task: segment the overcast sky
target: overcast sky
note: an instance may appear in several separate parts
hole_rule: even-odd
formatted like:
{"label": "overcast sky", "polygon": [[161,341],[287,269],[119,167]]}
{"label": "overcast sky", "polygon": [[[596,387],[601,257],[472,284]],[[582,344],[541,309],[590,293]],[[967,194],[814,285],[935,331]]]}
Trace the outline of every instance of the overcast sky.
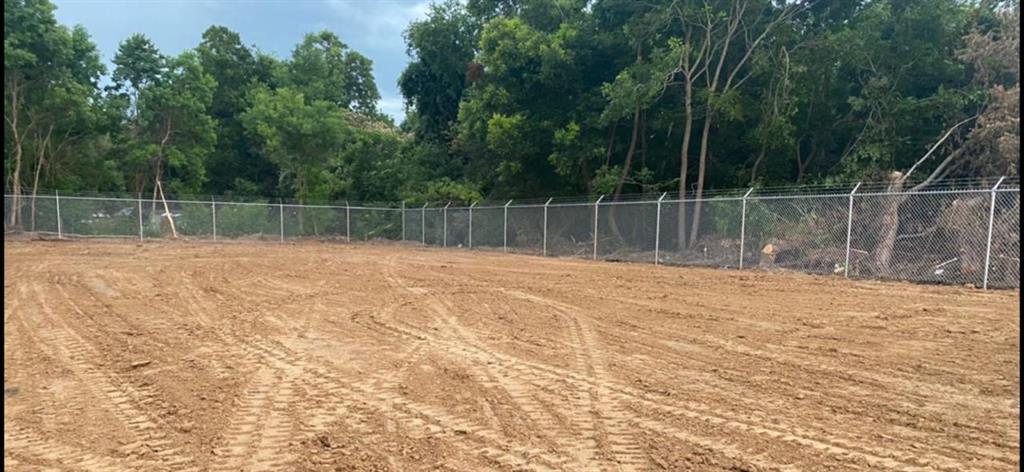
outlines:
{"label": "overcast sky", "polygon": [[166,54],[175,54],[198,45],[203,31],[211,25],[223,25],[239,33],[243,42],[285,59],[306,33],[327,29],[335,33],[349,46],[372,59],[375,78],[382,97],[380,104],[382,110],[400,122],[404,115],[402,101],[396,81],[408,61],[402,33],[410,21],[425,16],[429,0],[98,0],[54,0],[57,6],[56,16],[61,23],[69,26],[80,24],[86,27],[111,71],[110,62],[120,42],[133,33],[144,33]]}

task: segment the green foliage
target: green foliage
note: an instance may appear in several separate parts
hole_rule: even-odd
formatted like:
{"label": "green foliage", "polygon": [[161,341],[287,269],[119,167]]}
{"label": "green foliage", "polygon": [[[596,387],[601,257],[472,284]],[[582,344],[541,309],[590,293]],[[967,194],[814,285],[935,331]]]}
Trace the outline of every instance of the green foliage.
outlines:
{"label": "green foliage", "polygon": [[324,101],[336,106],[364,113],[373,113],[380,98],[372,74],[372,61],[359,53],[352,50],[333,33],[328,31],[323,31],[319,33],[306,35],[303,41],[294,50],[288,66],[288,72],[283,82],[307,96],[310,101]]}
{"label": "green foliage", "polygon": [[421,192],[407,194],[406,198],[412,203],[452,201],[459,202],[466,202],[481,201],[483,197],[479,190],[467,184],[453,181],[447,178],[443,178],[435,181],[427,182],[425,187]]}
{"label": "green foliage", "polygon": [[301,92],[288,88],[281,88],[276,90],[256,89],[251,98],[252,105],[241,117],[244,127],[258,143],[262,153],[280,169],[280,185],[293,192],[301,202],[315,196],[311,191],[320,186],[326,177],[324,171],[330,160],[335,155],[350,132],[346,123],[343,110],[324,100],[309,101]]}
{"label": "green foliage", "polygon": [[[108,88],[98,87],[105,68],[85,29],[58,25],[49,0],[5,1],[5,186],[150,193],[159,178],[170,194],[208,193],[318,200],[372,200],[465,201],[558,194],[640,192],[692,189],[699,166],[709,188],[878,178],[913,165],[952,124],[976,115],[980,118],[954,133],[918,171],[925,176],[953,156],[943,176],[960,177],[1017,172],[1019,157],[1019,3],[963,2],[955,0],[878,0],[799,2],[748,1],[741,22],[731,23],[737,1],[636,2],[629,0],[441,0],[405,31],[410,62],[397,81],[409,110],[400,128],[380,112],[371,61],[329,30],[306,35],[287,58],[276,58],[246,45],[240,35],[222,26],[209,26],[193,49],[176,56],[163,55],[143,33],[125,38],[114,57]],[[274,232],[274,227],[242,227],[244,220],[272,220],[273,207],[255,207],[219,216],[226,225],[235,217],[239,234]],[[297,215],[306,234],[338,234],[328,211]],[[366,215],[367,237],[394,229],[386,216]],[[198,211],[181,217],[184,231],[199,231],[207,216]],[[726,43],[730,23],[739,29]],[[688,129],[689,148],[681,148]]]}
{"label": "green foliage", "polygon": [[603,166],[596,171],[592,184],[592,187],[597,194],[611,194],[613,193],[622,172],[621,166]]}
{"label": "green foliage", "polygon": [[457,120],[460,101],[464,92],[475,50],[478,25],[457,0],[448,0],[442,3],[432,4],[426,19],[412,23],[405,32],[405,37],[412,60],[398,79],[399,88],[417,118],[413,129],[419,139],[430,141],[444,140]]}

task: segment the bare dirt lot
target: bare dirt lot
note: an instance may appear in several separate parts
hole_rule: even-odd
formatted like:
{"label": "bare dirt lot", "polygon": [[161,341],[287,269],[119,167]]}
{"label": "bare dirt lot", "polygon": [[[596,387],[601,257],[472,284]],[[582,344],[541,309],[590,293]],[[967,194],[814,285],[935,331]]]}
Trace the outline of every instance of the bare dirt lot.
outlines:
{"label": "bare dirt lot", "polygon": [[4,242],[4,469],[182,470],[1019,470],[1019,292],[867,282],[789,274],[687,269],[390,246],[80,242]]}

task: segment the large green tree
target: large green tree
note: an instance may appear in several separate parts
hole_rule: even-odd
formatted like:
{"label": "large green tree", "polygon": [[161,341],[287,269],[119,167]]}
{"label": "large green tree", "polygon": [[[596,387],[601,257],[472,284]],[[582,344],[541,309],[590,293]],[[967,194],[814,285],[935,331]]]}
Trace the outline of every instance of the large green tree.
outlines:
{"label": "large green tree", "polygon": [[366,114],[378,114],[377,103],[380,98],[372,73],[372,61],[356,51],[352,50],[334,33],[326,31],[314,34],[308,34],[294,50],[288,65],[287,77],[282,80],[290,87],[301,92],[311,101],[325,101],[336,106]]}
{"label": "large green tree", "polygon": [[132,175],[132,192],[142,192],[148,188],[156,192],[157,182],[165,182],[171,191],[186,193],[197,193],[206,181],[206,162],[213,150],[217,139],[216,124],[208,113],[216,83],[204,70],[195,52],[186,52],[176,57],[163,57],[148,39],[141,35],[135,35],[122,43],[113,60],[115,64],[113,93],[122,99],[121,104],[125,108],[124,127],[118,148],[124,157],[122,163],[127,174]]}
{"label": "large green tree", "polygon": [[350,132],[343,109],[326,100],[311,100],[299,91],[289,88],[281,88],[276,90],[261,89],[255,90],[251,98],[251,107],[241,116],[242,122],[250,134],[257,140],[260,151],[280,169],[280,186],[293,192],[301,203],[311,198],[327,196],[318,191],[329,177],[328,165],[339,152]]}
{"label": "large green tree", "polygon": [[12,226],[21,226],[20,196],[26,183],[26,170],[31,169],[33,194],[38,189],[42,172],[50,168],[54,157],[70,151],[70,147],[82,142],[92,131],[90,124],[90,105],[96,97],[96,83],[103,69],[94,45],[83,28],[77,27],[72,30],[58,24],[53,15],[54,8],[49,2],[25,0],[4,2],[4,35],[5,173],[5,185],[11,189],[14,211],[10,212],[7,223]]}
{"label": "large green tree", "polygon": [[280,74],[279,69],[283,67],[276,59],[254,51],[245,45],[238,34],[223,26],[212,26],[204,32],[196,52],[204,71],[216,81],[209,112],[217,125],[217,146],[208,163],[209,179],[204,188],[210,193],[254,193],[260,195],[268,195],[276,192],[276,169],[273,164],[254,150],[255,144],[246,133],[240,118],[249,106],[248,97],[253,87],[274,85],[273,77]]}

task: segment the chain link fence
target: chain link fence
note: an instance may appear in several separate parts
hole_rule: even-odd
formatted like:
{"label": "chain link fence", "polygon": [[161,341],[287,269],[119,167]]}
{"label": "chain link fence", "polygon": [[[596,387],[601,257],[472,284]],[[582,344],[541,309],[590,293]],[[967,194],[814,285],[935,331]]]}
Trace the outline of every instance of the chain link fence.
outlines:
{"label": "chain link fence", "polygon": [[883,184],[847,187],[721,191],[700,199],[668,194],[620,197],[616,199],[561,199],[412,206],[403,204],[346,202],[327,205],[285,203],[266,200],[186,199],[161,200],[95,195],[4,195],[4,234],[23,232],[53,235],[62,238],[131,238],[143,240],[176,236],[195,240],[242,241],[338,240],[347,241],[394,240],[442,247],[496,250],[527,254],[690,266],[796,271],[866,279],[896,280],[1002,288],[1020,288],[1020,199],[1019,180],[1001,181],[978,188],[979,182],[953,182],[907,192],[888,192]]}

